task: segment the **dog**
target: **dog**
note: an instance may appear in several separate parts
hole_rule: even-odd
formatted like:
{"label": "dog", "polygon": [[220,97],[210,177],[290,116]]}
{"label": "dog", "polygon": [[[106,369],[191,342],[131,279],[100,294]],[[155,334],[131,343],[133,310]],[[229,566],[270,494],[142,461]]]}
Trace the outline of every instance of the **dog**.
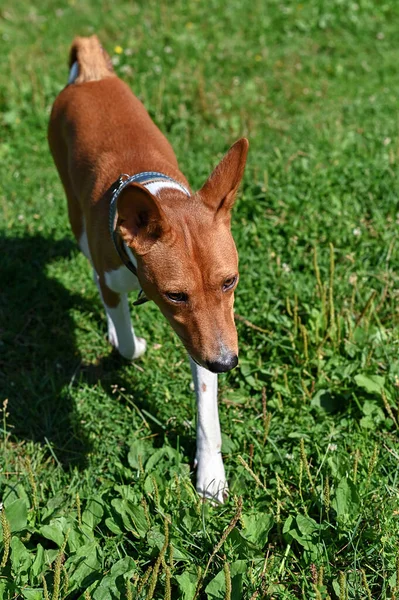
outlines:
{"label": "dog", "polygon": [[68,214],[72,230],[81,250],[90,262],[107,317],[109,341],[125,359],[135,360],[146,351],[146,341],[135,334],[130,321],[127,292],[141,290],[136,305],[151,300],[157,305],[184,345],[189,356],[197,403],[196,489],[201,496],[223,503],[228,489],[221,452],[221,437],[217,400],[217,375],[238,365],[238,343],[233,311],[234,293],[239,278],[237,252],[230,229],[231,211],[244,172],[248,149],[248,139],[241,138],[232,146],[199,191],[193,192],[180,170],[172,147],[151,119],[143,105],[130,89],[114,72],[110,59],[95,35],[75,38],[70,53],[70,73],[68,83],[55,100],[50,117],[48,136],[50,149],[68,200]]}

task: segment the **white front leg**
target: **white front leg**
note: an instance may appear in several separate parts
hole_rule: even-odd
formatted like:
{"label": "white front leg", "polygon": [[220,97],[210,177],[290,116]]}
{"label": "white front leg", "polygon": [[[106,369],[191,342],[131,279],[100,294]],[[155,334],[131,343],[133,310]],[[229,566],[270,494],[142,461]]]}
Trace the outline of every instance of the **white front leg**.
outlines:
{"label": "white front leg", "polygon": [[218,380],[217,375],[196,364],[190,357],[190,363],[195,389],[197,404],[197,445],[195,462],[197,469],[196,490],[203,497],[210,498],[222,503],[227,494],[227,485],[221,451],[222,444],[217,402]]}
{"label": "white front leg", "polygon": [[93,268],[93,278],[98,287],[103,304],[106,312],[108,329],[108,337],[109,341],[119,352],[123,357],[129,360],[133,360],[138,358],[146,351],[146,343],[145,339],[136,336],[131,323],[127,294],[123,293],[118,294],[119,298],[119,302],[117,306],[113,307],[108,306],[104,300],[98,275]]}
{"label": "white front leg", "polygon": [[121,294],[118,306],[113,308],[109,307],[104,303],[107,318],[108,330],[108,337],[109,341],[118,351],[123,357],[129,360],[133,360],[138,358],[146,351],[146,343],[145,338],[137,337],[131,324],[129,308],[128,303],[127,294]]}

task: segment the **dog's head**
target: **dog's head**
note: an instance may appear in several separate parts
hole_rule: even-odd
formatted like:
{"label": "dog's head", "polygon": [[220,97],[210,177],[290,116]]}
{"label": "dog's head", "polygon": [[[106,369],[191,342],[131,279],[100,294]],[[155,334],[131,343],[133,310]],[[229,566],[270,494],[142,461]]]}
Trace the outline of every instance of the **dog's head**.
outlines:
{"label": "dog's head", "polygon": [[139,279],[146,296],[156,303],[182,341],[192,358],[202,366],[214,372],[223,372],[234,368],[238,362],[238,343],[233,311],[234,291],[238,282],[238,256],[230,229],[230,213],[244,171],[249,142],[244,137],[234,144],[199,191],[189,198],[178,192],[170,190],[171,197],[161,202],[144,187],[134,183],[124,189],[118,200],[118,220],[119,232],[136,257]]}

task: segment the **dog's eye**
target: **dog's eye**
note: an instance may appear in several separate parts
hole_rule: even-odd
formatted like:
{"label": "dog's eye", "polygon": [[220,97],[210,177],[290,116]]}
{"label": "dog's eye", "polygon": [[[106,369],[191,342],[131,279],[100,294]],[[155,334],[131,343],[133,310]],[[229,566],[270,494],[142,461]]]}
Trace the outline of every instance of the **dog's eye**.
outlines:
{"label": "dog's eye", "polygon": [[234,276],[227,278],[224,282],[222,288],[224,292],[231,290],[235,285],[237,281],[238,276]]}
{"label": "dog's eye", "polygon": [[188,298],[186,293],[181,292],[168,292],[165,294],[168,299],[175,303],[181,303],[186,302]]}

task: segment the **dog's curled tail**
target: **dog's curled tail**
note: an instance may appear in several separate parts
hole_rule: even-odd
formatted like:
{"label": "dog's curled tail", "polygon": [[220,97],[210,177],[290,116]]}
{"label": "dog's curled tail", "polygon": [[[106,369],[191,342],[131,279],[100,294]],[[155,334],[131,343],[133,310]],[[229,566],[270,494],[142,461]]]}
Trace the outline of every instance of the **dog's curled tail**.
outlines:
{"label": "dog's curled tail", "polygon": [[115,76],[111,60],[109,56],[102,47],[96,35],[88,37],[76,37],[73,42],[71,47],[69,60],[70,72],[68,83],[82,83],[90,81],[97,81],[111,76]]}

